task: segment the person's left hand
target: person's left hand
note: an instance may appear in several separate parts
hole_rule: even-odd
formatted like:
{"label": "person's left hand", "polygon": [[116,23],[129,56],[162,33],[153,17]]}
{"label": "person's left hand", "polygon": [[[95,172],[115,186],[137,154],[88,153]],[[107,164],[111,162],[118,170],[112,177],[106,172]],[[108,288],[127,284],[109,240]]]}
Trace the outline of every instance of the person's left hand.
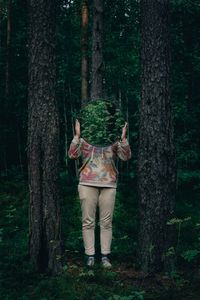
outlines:
{"label": "person's left hand", "polygon": [[75,126],[75,134],[77,138],[80,138],[81,131],[80,127],[80,123],[78,119],[76,119]]}
{"label": "person's left hand", "polygon": [[123,128],[122,127],[122,131],[121,140],[124,142],[126,138],[126,134],[128,126],[128,124],[126,121],[125,124]]}

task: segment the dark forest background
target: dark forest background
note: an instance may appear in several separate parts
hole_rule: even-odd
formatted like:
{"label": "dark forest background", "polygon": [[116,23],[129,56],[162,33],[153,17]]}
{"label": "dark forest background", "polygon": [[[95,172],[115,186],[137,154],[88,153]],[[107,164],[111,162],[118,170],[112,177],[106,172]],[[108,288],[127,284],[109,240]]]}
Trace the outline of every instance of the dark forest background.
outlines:
{"label": "dark forest background", "polygon": [[[115,263],[115,269],[106,273],[93,270],[88,271],[82,266],[83,250],[81,231],[81,215],[77,192],[77,181],[75,163],[67,158],[66,152],[73,136],[73,127],[76,115],[81,107],[81,0],[58,1],[56,20],[56,96],[59,107],[60,133],[60,183],[62,220],[66,257],[65,274],[59,278],[33,273],[27,257],[28,216],[29,200],[27,174],[28,75],[28,11],[27,2],[22,0],[0,1],[0,171],[1,226],[0,235],[2,282],[2,299],[114,299],[199,299],[200,229],[200,147],[199,139],[200,121],[200,104],[199,100],[200,90],[200,29],[199,25],[200,13],[200,1],[180,0],[170,0],[171,88],[172,115],[174,123],[178,171],[177,176],[176,217],[173,221],[176,227],[176,244],[169,255],[174,255],[176,259],[176,268],[169,274],[158,274],[156,278],[140,279],[140,274],[137,268],[136,256],[138,245],[138,202],[136,186],[137,182],[137,174],[136,170],[138,145],[139,107],[141,89],[140,70],[140,17],[139,1],[104,1],[104,36],[103,51],[105,68],[103,84],[108,96],[118,101],[129,124],[128,136],[132,151],[132,158],[128,163],[119,164],[120,174],[116,206],[113,223],[113,233],[112,256]],[[90,13],[89,22],[89,45],[88,50],[89,62],[91,57],[92,17]]]}

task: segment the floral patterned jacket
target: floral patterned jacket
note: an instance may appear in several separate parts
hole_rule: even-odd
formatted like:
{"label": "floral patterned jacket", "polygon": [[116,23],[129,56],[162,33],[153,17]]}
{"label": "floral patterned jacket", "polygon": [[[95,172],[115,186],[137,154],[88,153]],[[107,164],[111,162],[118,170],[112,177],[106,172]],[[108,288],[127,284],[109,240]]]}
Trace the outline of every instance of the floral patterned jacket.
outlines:
{"label": "floral patterned jacket", "polygon": [[71,159],[77,159],[80,157],[82,157],[83,164],[79,170],[79,184],[84,185],[103,187],[108,187],[117,188],[117,183],[118,171],[115,165],[115,162],[118,156],[121,160],[125,161],[131,158],[131,151],[127,138],[124,142],[118,141],[111,145],[103,147],[99,147],[91,145],[87,141],[82,138],[78,139],[77,137],[74,137],[69,147],[68,154]]}

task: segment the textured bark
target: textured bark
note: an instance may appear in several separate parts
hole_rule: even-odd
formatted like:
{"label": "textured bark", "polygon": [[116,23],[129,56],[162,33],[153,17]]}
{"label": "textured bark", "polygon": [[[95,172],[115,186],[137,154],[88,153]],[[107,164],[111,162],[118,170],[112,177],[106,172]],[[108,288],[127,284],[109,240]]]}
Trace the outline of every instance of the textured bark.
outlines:
{"label": "textured bark", "polygon": [[5,80],[5,97],[8,98],[9,96],[9,92],[10,74],[10,56],[11,38],[11,0],[8,0],[7,7],[7,30],[6,47],[6,63]]}
{"label": "textured bark", "polygon": [[173,127],[171,115],[170,94],[169,82],[170,74],[170,53],[169,30],[169,5],[168,0],[158,1],[160,0],[141,0],[142,30],[141,65],[142,71],[142,87],[140,107],[139,151],[138,160],[138,191],[140,202],[140,227],[139,236],[140,248],[139,259],[143,272],[154,272],[163,269],[163,267],[170,267],[169,263],[173,264],[174,261],[165,256],[167,249],[173,245],[173,228],[165,223],[172,218],[174,213],[174,209],[176,182],[176,164]]}
{"label": "textured bark", "polygon": [[103,30],[103,0],[94,0],[93,3],[93,31],[92,38],[93,36],[92,55],[92,73],[91,92],[91,100],[95,100],[103,98],[103,50],[102,46]]}
{"label": "textured bark", "polygon": [[82,60],[81,67],[82,83],[81,92],[82,98],[81,96],[82,102],[82,106],[83,106],[87,103],[88,97],[88,56],[87,52],[88,48],[88,25],[89,15],[88,0],[83,0],[82,5],[82,37],[81,44]]}
{"label": "textured bark", "polygon": [[29,84],[28,107],[28,164],[30,199],[29,222],[29,243],[30,259],[39,271],[46,271],[52,274],[56,274],[60,273],[62,266],[62,262],[61,258],[63,249],[61,239],[60,201],[58,185],[59,175],[59,126],[58,107],[55,96],[55,81],[56,77],[55,54],[55,1],[51,0],[41,0],[37,1],[29,0],[29,16],[30,20],[29,35]]}

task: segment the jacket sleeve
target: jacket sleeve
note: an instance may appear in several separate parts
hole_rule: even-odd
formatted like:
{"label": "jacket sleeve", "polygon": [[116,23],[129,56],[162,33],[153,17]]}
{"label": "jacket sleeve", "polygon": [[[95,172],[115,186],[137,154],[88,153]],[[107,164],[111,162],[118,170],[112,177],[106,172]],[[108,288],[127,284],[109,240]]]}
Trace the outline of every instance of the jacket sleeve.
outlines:
{"label": "jacket sleeve", "polygon": [[81,149],[82,141],[81,137],[79,140],[77,137],[74,137],[71,142],[68,152],[68,155],[70,159],[75,159],[75,160],[79,158],[81,155]]}
{"label": "jacket sleeve", "polygon": [[132,155],[129,143],[127,139],[126,138],[125,142],[119,141],[117,144],[117,155],[121,160],[126,161],[130,159]]}

